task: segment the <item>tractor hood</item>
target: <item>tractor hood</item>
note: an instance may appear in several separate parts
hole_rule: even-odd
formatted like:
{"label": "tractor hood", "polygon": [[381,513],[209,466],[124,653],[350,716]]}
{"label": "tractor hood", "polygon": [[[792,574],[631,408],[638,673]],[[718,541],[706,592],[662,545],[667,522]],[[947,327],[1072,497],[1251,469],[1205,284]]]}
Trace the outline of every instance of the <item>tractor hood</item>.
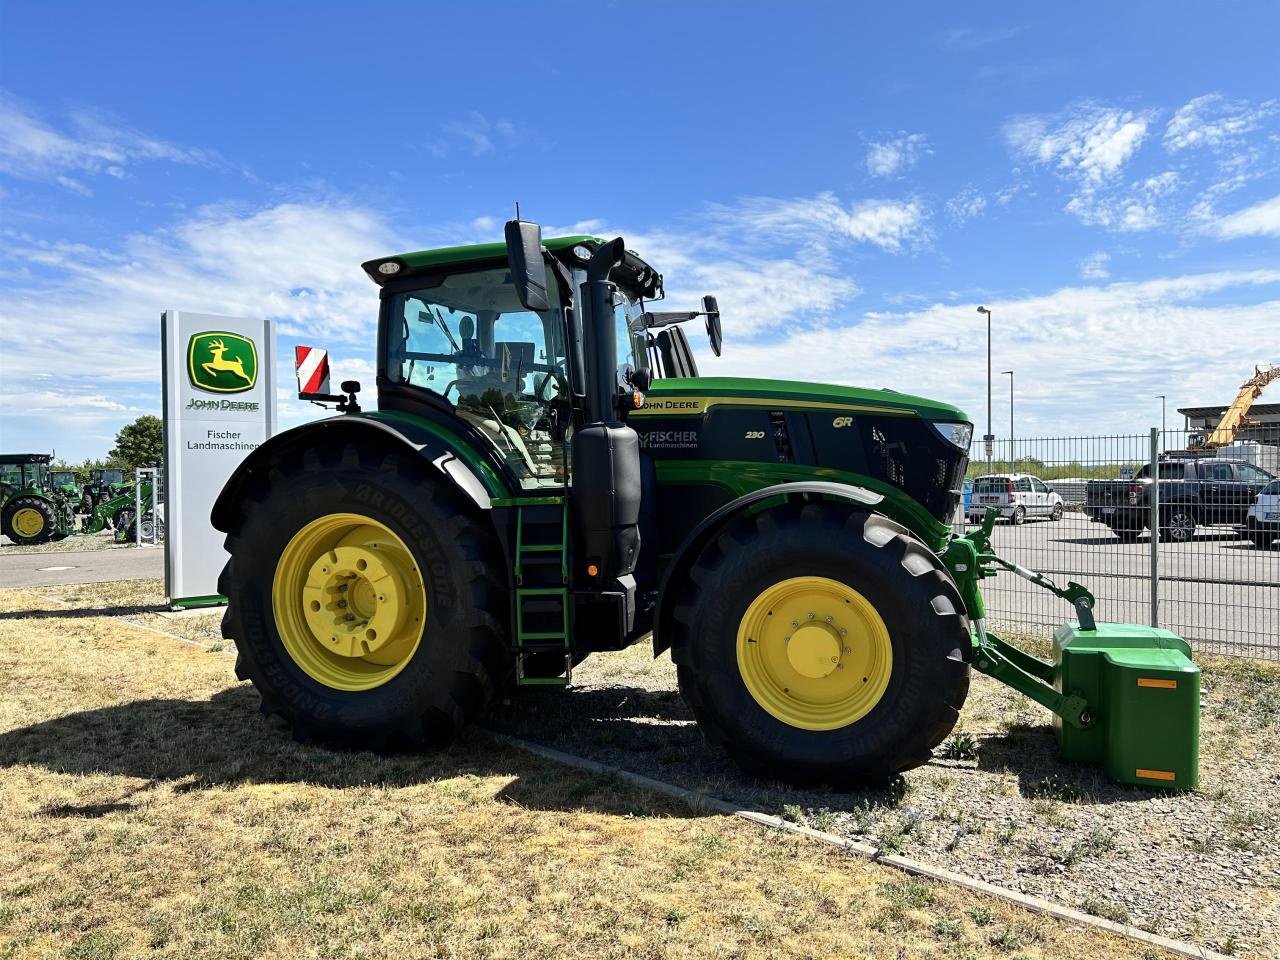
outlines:
{"label": "tractor hood", "polygon": [[763,400],[784,409],[790,407],[846,409],[852,412],[877,413],[902,416],[915,416],[932,421],[971,423],[967,414],[952,405],[887,389],[871,389],[829,384],[731,377],[658,378],[647,392],[645,409],[681,410],[691,414],[716,405],[760,405]]}

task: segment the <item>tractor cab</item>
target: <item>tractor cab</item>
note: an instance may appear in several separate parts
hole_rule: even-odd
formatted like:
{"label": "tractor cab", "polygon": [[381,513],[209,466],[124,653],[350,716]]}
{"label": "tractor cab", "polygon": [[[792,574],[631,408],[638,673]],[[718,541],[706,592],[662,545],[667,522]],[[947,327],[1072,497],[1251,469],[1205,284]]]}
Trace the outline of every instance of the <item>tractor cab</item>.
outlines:
{"label": "tractor cab", "polygon": [[[595,237],[573,236],[543,242],[550,259],[537,302],[530,302],[514,280],[504,243],[416,253],[365,263],[365,269],[381,287],[378,381],[380,410],[451,413],[466,425],[468,436],[483,440],[505,473],[527,492],[562,489],[572,469],[565,439],[585,420],[586,378],[608,385],[608,400],[641,392],[657,376],[696,376],[696,364],[683,332],[673,328],[651,333],[655,318],[646,305],[662,296],[662,276],[633,254],[624,252],[606,296],[612,348],[605,356],[584,353],[582,310],[574,305],[588,279],[588,264],[604,242]],[[657,315],[659,323],[671,324],[673,315]]]}
{"label": "tractor cab", "polygon": [[0,454],[0,483],[12,489],[29,489],[45,491],[50,490],[50,472],[49,465],[53,456],[46,454]]}

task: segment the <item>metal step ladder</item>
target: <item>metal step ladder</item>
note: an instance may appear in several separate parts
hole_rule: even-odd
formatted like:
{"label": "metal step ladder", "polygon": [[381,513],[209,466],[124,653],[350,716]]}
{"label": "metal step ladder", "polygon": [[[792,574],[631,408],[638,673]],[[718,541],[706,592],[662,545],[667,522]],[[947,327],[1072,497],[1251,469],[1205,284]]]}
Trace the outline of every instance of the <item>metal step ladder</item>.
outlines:
{"label": "metal step ladder", "polygon": [[516,502],[516,538],[514,550],[516,670],[517,683],[521,685],[568,685],[571,679],[572,656],[570,647],[571,609],[568,585],[568,526],[567,505],[564,497],[522,498]]}

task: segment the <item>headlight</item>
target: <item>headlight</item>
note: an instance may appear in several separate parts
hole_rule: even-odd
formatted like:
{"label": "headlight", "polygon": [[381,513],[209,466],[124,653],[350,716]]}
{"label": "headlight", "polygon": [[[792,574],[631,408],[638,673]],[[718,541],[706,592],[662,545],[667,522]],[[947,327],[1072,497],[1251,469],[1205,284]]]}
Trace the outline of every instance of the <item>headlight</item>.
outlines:
{"label": "headlight", "polygon": [[963,422],[930,422],[933,429],[947,442],[964,452],[968,453],[973,430],[972,424]]}

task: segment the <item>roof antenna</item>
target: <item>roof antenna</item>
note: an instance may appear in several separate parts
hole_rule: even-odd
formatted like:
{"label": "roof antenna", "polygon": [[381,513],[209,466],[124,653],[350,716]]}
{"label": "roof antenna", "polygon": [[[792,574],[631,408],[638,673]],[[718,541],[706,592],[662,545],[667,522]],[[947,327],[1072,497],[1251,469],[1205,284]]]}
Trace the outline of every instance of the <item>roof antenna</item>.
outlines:
{"label": "roof antenna", "polygon": [[520,208],[519,201],[515,201],[515,218],[518,222],[520,219]]}

